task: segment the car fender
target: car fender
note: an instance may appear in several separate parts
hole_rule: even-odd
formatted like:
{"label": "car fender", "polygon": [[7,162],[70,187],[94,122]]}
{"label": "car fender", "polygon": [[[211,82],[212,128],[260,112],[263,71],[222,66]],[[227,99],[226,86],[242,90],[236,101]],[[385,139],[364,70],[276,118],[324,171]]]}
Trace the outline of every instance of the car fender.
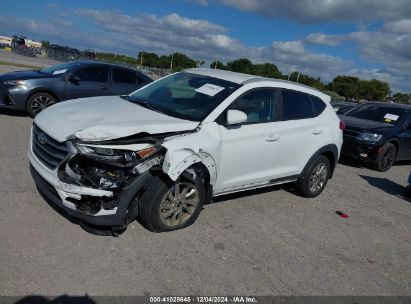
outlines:
{"label": "car fender", "polygon": [[27,98],[26,101],[27,102],[30,97],[35,94],[43,92],[52,95],[56,100],[58,102],[62,100],[61,95],[56,92],[57,91],[53,89],[55,88],[45,87],[37,87],[32,89],[26,93]]}
{"label": "car fender", "polygon": [[181,173],[194,164],[198,163],[202,163],[208,171],[211,185],[215,185],[217,178],[217,164],[219,164],[219,159],[218,159],[221,149],[221,141],[218,134],[218,125],[214,123],[204,123],[199,127],[195,133],[188,134],[167,139],[162,145],[167,149],[163,163],[162,170],[174,181],[179,177]]}
{"label": "car fender", "polygon": [[187,148],[181,148],[181,149],[170,151],[168,150],[165,156],[163,163],[162,169],[174,182],[179,177],[181,173],[191,166],[196,163],[201,163],[207,168],[210,178],[210,184],[214,184],[216,180],[217,175],[216,168],[216,164],[212,156],[208,153],[204,152],[200,149],[197,151]]}
{"label": "car fender", "polygon": [[304,176],[310,165],[319,155],[326,153],[332,153],[334,158],[334,163],[330,163],[331,167],[331,171],[330,178],[332,177],[333,173],[338,161],[338,147],[334,144],[329,144],[325,146],[324,146],[316,151],[311,157],[306,164],[300,176]]}

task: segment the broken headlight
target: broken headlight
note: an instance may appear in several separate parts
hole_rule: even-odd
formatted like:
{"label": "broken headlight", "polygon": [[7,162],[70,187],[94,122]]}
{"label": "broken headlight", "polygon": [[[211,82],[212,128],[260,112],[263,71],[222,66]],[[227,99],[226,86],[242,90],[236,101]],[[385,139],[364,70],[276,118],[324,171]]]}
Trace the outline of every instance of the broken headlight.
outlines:
{"label": "broken headlight", "polygon": [[132,164],[138,161],[146,158],[152,155],[158,151],[158,147],[148,144],[121,145],[115,145],[111,146],[86,144],[77,143],[77,149],[82,155],[90,157],[101,161],[119,163],[123,165]]}

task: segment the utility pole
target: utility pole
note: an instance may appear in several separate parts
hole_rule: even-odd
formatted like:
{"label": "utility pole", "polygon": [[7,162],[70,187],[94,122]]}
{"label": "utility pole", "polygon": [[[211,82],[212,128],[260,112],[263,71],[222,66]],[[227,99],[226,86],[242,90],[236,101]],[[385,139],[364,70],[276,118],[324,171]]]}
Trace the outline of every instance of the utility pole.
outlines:
{"label": "utility pole", "polygon": [[299,81],[300,73],[298,73],[297,76],[297,82],[296,80],[297,84]]}
{"label": "utility pole", "polygon": [[172,52],[171,58],[170,69],[172,73],[173,65],[173,54]]}
{"label": "utility pole", "polygon": [[142,51],[141,54],[140,62],[140,66],[142,66],[143,61],[143,57],[144,51]]}
{"label": "utility pole", "polygon": [[216,58],[215,65],[214,69],[217,69],[218,59],[219,58]]}

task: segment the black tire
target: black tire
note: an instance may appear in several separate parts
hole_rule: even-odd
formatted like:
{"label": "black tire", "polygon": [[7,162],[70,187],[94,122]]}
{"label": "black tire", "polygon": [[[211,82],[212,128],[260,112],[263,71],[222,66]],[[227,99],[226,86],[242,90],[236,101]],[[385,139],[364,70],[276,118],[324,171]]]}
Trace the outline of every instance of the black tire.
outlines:
{"label": "black tire", "polygon": [[[189,174],[184,172],[175,183],[170,181],[167,177],[159,175],[153,177],[152,181],[142,196],[139,206],[139,220],[147,229],[153,232],[165,232],[180,229],[188,226],[194,223],[203,207],[205,198],[205,188],[204,181],[197,175],[194,177]],[[172,207],[173,202],[168,198],[170,194],[175,198],[182,184],[188,187],[191,186],[197,190],[198,201],[195,206],[188,207],[185,210],[184,206],[179,206]],[[174,214],[170,217],[165,218],[164,215],[172,211],[171,208],[181,208],[180,216],[174,220]],[[191,213],[188,217],[188,212],[190,209]],[[161,213],[164,217],[159,217]],[[181,217],[181,221],[178,225],[178,223]],[[177,221],[175,225],[171,224]],[[166,225],[169,221],[170,225]],[[178,204],[175,200],[176,205]]]}
{"label": "black tire", "polygon": [[377,158],[377,160],[374,166],[374,169],[381,172],[385,172],[389,170],[395,162],[397,154],[397,150],[395,145],[391,143],[386,143],[382,148],[382,149]]}
{"label": "black tire", "polygon": [[33,118],[43,110],[48,107],[56,103],[57,101],[54,96],[48,93],[44,92],[39,92],[29,97],[26,104],[26,109],[29,115],[29,116]]}
{"label": "black tire", "polygon": [[301,195],[308,198],[312,198],[318,196],[324,189],[328,181],[331,172],[331,168],[330,163],[327,157],[320,155],[314,160],[309,165],[307,169],[303,174],[302,178],[298,181],[296,186],[298,190]]}

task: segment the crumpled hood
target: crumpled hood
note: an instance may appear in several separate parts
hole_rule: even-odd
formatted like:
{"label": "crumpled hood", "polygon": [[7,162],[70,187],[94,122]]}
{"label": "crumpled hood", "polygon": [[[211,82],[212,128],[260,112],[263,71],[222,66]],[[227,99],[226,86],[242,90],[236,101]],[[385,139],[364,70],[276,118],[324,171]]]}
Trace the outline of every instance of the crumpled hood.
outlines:
{"label": "crumpled hood", "polygon": [[189,121],[176,118],[157,112],[151,110],[125,100],[117,96],[105,96],[99,97],[83,98],[59,103],[41,112],[35,119],[35,124],[49,135],[58,141],[62,142],[74,136],[82,140],[93,141],[107,140],[129,136],[142,132],[153,134],[193,130],[198,126],[198,122]]}

